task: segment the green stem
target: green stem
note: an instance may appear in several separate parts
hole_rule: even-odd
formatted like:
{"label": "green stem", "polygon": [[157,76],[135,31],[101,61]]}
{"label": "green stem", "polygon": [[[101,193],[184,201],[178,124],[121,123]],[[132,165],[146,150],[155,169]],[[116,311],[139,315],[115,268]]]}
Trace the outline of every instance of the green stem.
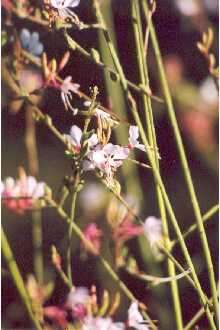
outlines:
{"label": "green stem", "polygon": [[[93,63],[98,67],[107,72],[112,78],[112,79],[117,81],[119,79],[122,85],[123,85],[124,82],[120,79],[119,75],[114,70],[110,68],[105,64],[100,61],[98,61],[86,50],[70,37],[66,30],[65,30],[64,35],[64,36],[70,49],[77,51],[86,58]],[[126,79],[126,84],[133,90],[138,93],[149,95],[151,98],[158,102],[163,103],[163,100],[156,96],[151,94],[151,92],[149,91],[143,86],[140,87],[132,82]],[[108,33],[107,30],[102,30],[105,34]]]}
{"label": "green stem", "polygon": [[[219,204],[217,204],[215,205],[203,215],[202,219],[204,224],[207,224],[208,220],[210,220],[214,214],[218,212],[219,208]],[[184,234],[183,232],[183,238],[185,239],[192,235],[198,228],[197,224],[194,224],[190,226]],[[172,248],[173,248],[179,243],[178,238],[177,240],[173,240],[171,243]]]}
{"label": "green stem", "polygon": [[[149,160],[151,164],[154,175],[160,187],[169,215],[178,238],[180,239],[180,244],[185,257],[189,267],[191,269],[193,278],[197,288],[199,296],[203,305],[206,306],[206,298],[204,294],[200,284],[193,264],[189,253],[184,240],[174,213],[162,180],[157,168],[155,161],[154,155],[152,156],[149,144],[144,131],[139,115],[137,111],[136,104],[128,88],[128,84],[116,52],[110,38],[108,32],[105,27],[101,13],[99,9],[99,4],[97,0],[93,0],[93,3],[96,8],[97,12],[97,17],[100,21],[98,22],[103,25],[103,32],[115,65],[120,78],[125,95],[130,108],[137,125],[138,125],[140,131],[141,137],[144,143]],[[209,308],[207,308],[206,312],[212,329],[216,329],[213,319],[212,315]]]}
{"label": "green stem", "polygon": [[74,221],[75,215],[76,202],[77,194],[77,190],[74,190],[72,196],[71,212],[70,216],[71,222],[69,223],[68,236],[68,240],[67,257],[67,275],[70,283],[73,285],[72,277],[71,260],[71,242],[73,230],[73,225],[72,225]]}
{"label": "green stem", "polygon": [[[111,102],[112,106],[112,111],[121,117],[128,121],[126,109],[126,104],[124,98],[124,94],[120,82],[112,81],[108,73],[104,71],[105,82],[108,98]],[[143,201],[143,193],[141,187],[140,180],[137,168],[134,164],[130,163],[130,164],[126,163],[121,169],[123,180],[125,187],[126,193],[130,194],[134,196],[138,196],[139,201]],[[108,30],[115,46],[116,47],[115,33],[114,28],[114,22],[112,10],[112,4],[111,0],[106,0],[102,5],[101,10],[106,22],[107,22]],[[110,67],[113,67],[113,63],[112,58],[107,47],[106,48],[106,43],[101,30],[97,30],[98,37],[100,54],[104,64]],[[127,138],[128,134],[126,125],[121,125],[120,130],[116,129],[114,131],[116,138],[117,144],[123,145],[127,142]]]}
{"label": "green stem", "polygon": [[[191,330],[196,323],[200,320],[203,315],[204,315],[205,311],[204,307],[202,307],[193,317],[187,324],[183,329],[184,330]],[[212,299],[209,299],[209,303],[211,304],[213,303]]]}
{"label": "green stem", "polygon": [[[147,151],[148,157],[152,166],[153,171],[157,173],[155,176],[161,188],[162,193],[164,197],[164,201],[167,208],[168,214],[169,214],[178,238],[180,240],[180,244],[189,266],[192,271],[195,281],[198,293],[201,299],[202,305],[206,306],[205,296],[202,290],[197,276],[189,254],[180,230],[171,205],[164,186],[161,178],[159,172],[158,174],[157,168],[154,164],[154,156],[152,159],[151,152],[148,142],[145,136],[141,121],[137,111],[135,103],[130,93],[128,91],[127,96],[133,116],[140,131],[141,137],[144,142]],[[49,120],[45,120],[45,116],[37,107],[36,109],[38,114],[42,120],[53,133],[60,139],[62,143],[66,144],[65,140],[60,132],[56,129],[52,123],[51,119]],[[210,324],[212,329],[216,329],[209,308],[207,308],[206,311]],[[62,209],[58,207],[59,210],[63,210]],[[139,218],[136,216],[137,220]]]}
{"label": "green stem", "polygon": [[[99,259],[101,263],[107,271],[114,281],[116,281],[119,287],[126,296],[132,301],[137,301],[137,300],[133,294],[127,287],[120,279],[119,277],[114,271],[110,265],[102,256],[98,254],[96,249],[92,242],[86,238],[83,232],[82,231],[75,222],[72,222],[71,218],[67,215],[65,211],[53,200],[52,199],[48,199],[48,203],[57,210],[57,211],[61,218],[65,220],[72,228],[72,230],[85,245],[89,247],[90,251],[94,251],[93,252]],[[152,328],[153,329],[157,329],[153,322],[147,314],[148,313],[143,313],[146,319],[150,324]]]}
{"label": "green stem", "polygon": [[[149,83],[148,71],[146,63],[145,54],[143,35],[141,22],[140,11],[138,0],[132,0],[131,4],[132,16],[132,20],[134,32],[137,54],[138,65],[140,77],[141,84],[147,86],[145,87],[150,88]],[[147,126],[149,142],[153,147],[155,155],[155,162],[157,166],[159,173],[160,169],[157,153],[157,145],[156,136],[153,117],[153,112],[151,103],[151,99],[147,96],[142,94],[142,101],[145,112],[145,115]],[[177,281],[171,281],[170,283],[173,302],[174,313],[176,322],[176,326],[178,330],[183,328],[182,314]],[[161,217],[163,229],[166,238],[165,241],[165,247],[169,250],[170,247],[169,232],[167,221],[166,212],[163,199],[159,185],[155,179],[157,199]],[[176,274],[175,267],[172,261],[168,257],[167,261],[168,273],[170,277],[175,278]]]}
{"label": "green stem", "polygon": [[[164,185],[154,160],[154,156],[151,153],[149,146],[140,118],[135,105],[134,100],[133,103],[132,112],[140,132],[141,137],[145,146],[149,161],[153,171],[158,184],[159,184],[163,197],[166,207],[168,213],[174,229],[179,240],[180,244],[182,250],[188,265],[192,272],[192,276],[197,288],[197,291],[202,302],[203,306],[206,306],[206,298],[204,293],[202,289],[197,275],[189,253],[183,237],[180,229],[175,215]],[[206,308],[207,315],[211,328],[212,329],[216,329],[213,319],[212,315],[209,308]]]}
{"label": "green stem", "polygon": [[34,270],[38,283],[42,285],[44,281],[43,257],[42,252],[42,223],[41,210],[33,210],[32,213],[32,235],[34,254]]}
{"label": "green stem", "polygon": [[215,314],[217,321],[218,319],[219,309],[218,304],[217,291],[214,270],[211,255],[207,238],[202,219],[202,217],[198,201],[194,187],[188,163],[179,129],[176,117],[171,95],[166,77],[165,71],[159,46],[155,30],[152,21],[148,21],[148,11],[147,2],[142,0],[142,4],[146,20],[149,25],[151,39],[158,67],[159,75],[160,80],[164,95],[170,120],[173,130],[182,166],[188,190],[190,195],[191,201],[193,208],[199,231],[199,234],[202,245],[205,258],[207,266],[210,284],[213,300],[215,310]]}
{"label": "green stem", "polygon": [[23,280],[14,257],[8,241],[3,229],[2,227],[1,229],[1,245],[2,251],[12,278],[15,285],[27,311],[30,319],[37,330],[41,330],[42,328],[39,321],[36,318],[32,310],[31,303],[28,296]]}
{"label": "green stem", "polygon": [[[102,182],[106,187],[126,208],[131,215],[142,225],[144,224],[144,222],[134,211],[128,204],[121,195],[115,193],[115,191],[108,186],[104,180],[102,180]],[[162,251],[175,266],[178,269],[182,272],[185,272],[185,270],[173,255],[169,252],[168,248],[160,244],[158,246]],[[187,280],[198,293],[199,294],[197,287],[190,275],[186,275]]]}

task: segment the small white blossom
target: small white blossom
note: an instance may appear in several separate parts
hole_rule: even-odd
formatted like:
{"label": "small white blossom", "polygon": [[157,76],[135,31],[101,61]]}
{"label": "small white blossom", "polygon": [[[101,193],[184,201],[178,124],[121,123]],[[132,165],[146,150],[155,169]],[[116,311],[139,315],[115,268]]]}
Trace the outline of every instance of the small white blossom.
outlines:
{"label": "small white blossom", "polygon": [[140,149],[140,150],[144,151],[146,150],[144,145],[139,143],[138,139],[139,137],[139,131],[137,126],[130,126],[129,131],[129,148],[133,149],[134,148]]}
{"label": "small white blossom", "polygon": [[217,106],[218,102],[218,92],[216,88],[215,84],[212,78],[210,76],[203,81],[202,82],[199,88],[200,97],[201,97],[203,103],[207,104],[209,106]]}
{"label": "small white blossom", "polygon": [[[70,135],[65,135],[67,142],[69,143],[74,147],[74,151],[77,153],[79,153],[81,148],[82,131],[78,126],[74,125],[73,125],[70,130]],[[88,146],[90,149],[97,145],[98,143],[98,139],[96,134],[95,133],[91,135],[91,137],[86,141],[88,142]]]}
{"label": "small white blossom", "polygon": [[70,8],[74,8],[78,6],[80,2],[80,0],[51,0],[51,6],[58,10],[59,16],[64,19],[69,18],[77,19],[76,18],[76,17],[72,11],[71,12]]}
{"label": "small white blossom", "polygon": [[80,87],[80,85],[72,82],[72,78],[73,77],[69,76],[65,78],[61,86],[60,85],[61,91],[61,97],[63,102],[66,109],[67,110],[70,108],[75,116],[78,112],[78,109],[72,107],[70,100],[72,100],[72,92],[76,94],[80,93],[78,91]]}
{"label": "small white blossom", "polygon": [[125,159],[127,158],[129,153],[129,149],[125,147],[122,147],[118,145],[114,145],[111,143],[109,143],[103,146],[103,147],[99,145],[97,148],[88,154],[88,160],[85,160],[83,166],[84,170],[92,170],[96,168],[100,170],[102,173],[106,175],[107,182],[111,185],[113,178],[114,173],[118,167],[120,167]]}
{"label": "small white blossom", "polygon": [[114,323],[111,318],[107,318],[97,317],[88,316],[84,319],[83,323],[82,330],[125,330],[125,327],[123,323],[118,322]]}
{"label": "small white blossom", "polygon": [[88,183],[88,184],[84,186],[83,190],[80,193],[79,200],[80,204],[85,212],[89,214],[93,213],[102,208],[105,203],[107,197],[106,192],[103,188],[103,186],[95,183]]}
{"label": "small white blossom", "polygon": [[138,304],[137,302],[133,302],[130,306],[128,310],[128,323],[129,327],[133,327],[134,328],[137,330],[149,330],[149,328],[146,323],[146,322],[141,314],[138,309]]}
{"label": "small white blossom", "polygon": [[201,7],[198,1],[196,0],[175,0],[176,4],[176,5],[178,9],[181,13],[182,14],[186,16],[194,16],[199,14],[201,10]]}
{"label": "small white blossom", "polygon": [[145,221],[144,226],[144,232],[151,246],[152,246],[161,241],[163,237],[162,227],[162,223],[161,220],[153,216],[149,216]]}
{"label": "small white blossom", "polygon": [[86,305],[88,302],[90,298],[89,294],[89,290],[85,287],[76,287],[71,290],[67,297],[66,304],[67,307],[71,309],[74,309],[75,306],[79,304]]}

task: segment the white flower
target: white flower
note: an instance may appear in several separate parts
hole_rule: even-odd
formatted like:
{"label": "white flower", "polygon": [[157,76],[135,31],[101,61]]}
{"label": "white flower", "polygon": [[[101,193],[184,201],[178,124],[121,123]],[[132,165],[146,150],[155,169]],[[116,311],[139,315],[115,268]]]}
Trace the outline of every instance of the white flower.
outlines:
{"label": "white flower", "polygon": [[88,160],[84,161],[83,167],[85,171],[90,170],[92,170],[96,168],[106,175],[107,181],[110,185],[111,184],[113,177],[113,175],[117,168],[121,166],[123,162],[123,160],[127,158],[129,153],[129,149],[125,147],[122,147],[118,145],[114,145],[110,143],[107,144],[103,146],[103,147],[99,145],[96,149],[90,152],[87,156],[88,156]]}
{"label": "white flower", "polygon": [[176,4],[177,7],[182,14],[186,16],[194,16],[199,14],[201,10],[201,6],[200,6],[198,1],[196,0],[175,0]]}
{"label": "white flower", "polygon": [[111,318],[107,318],[97,317],[87,316],[83,322],[82,330],[125,330],[125,328],[124,324],[119,322],[115,323],[113,322]]}
{"label": "white flower", "polygon": [[80,2],[80,0],[51,0],[51,6],[58,10],[59,16],[64,19],[69,18],[73,18],[74,20],[76,19],[76,15],[70,10],[70,8],[74,8],[78,6]]}
{"label": "white flower", "polygon": [[72,78],[71,76],[67,76],[64,80],[61,86],[60,85],[61,91],[61,97],[63,102],[66,109],[67,111],[69,107],[72,111],[74,115],[76,115],[78,111],[78,109],[73,108],[70,102],[70,101],[72,98],[72,92],[76,94],[78,94],[78,91],[80,87],[80,85],[72,82]]}
{"label": "white flower", "polygon": [[[70,135],[65,135],[66,138],[68,143],[69,143],[74,147],[74,151],[77,153],[79,153],[81,148],[82,130],[78,127],[79,126],[73,125],[70,130]],[[92,134],[90,138],[87,140],[88,146],[90,149],[97,145],[98,143],[98,139],[96,133]]]}
{"label": "white flower", "polygon": [[214,106],[218,104],[218,92],[216,88],[215,84],[212,78],[210,77],[208,77],[202,82],[199,88],[199,92],[203,103],[204,103],[209,106]]}
{"label": "white flower", "polygon": [[86,184],[80,194],[79,199],[80,204],[86,213],[90,214],[95,212],[101,209],[105,203],[107,197],[106,192],[103,188],[103,186],[95,183],[88,183],[87,186]]}
{"label": "white flower", "polygon": [[26,50],[35,56],[38,56],[42,54],[44,48],[42,43],[39,40],[39,33],[37,32],[30,33],[30,31],[29,30],[24,28],[24,29],[21,30],[20,35],[20,39],[22,48]]}
{"label": "white flower", "polygon": [[163,237],[162,224],[161,220],[153,216],[149,216],[151,217],[146,218],[144,225],[144,232],[151,246],[152,246],[161,241]]}
{"label": "white flower", "polygon": [[149,330],[149,328],[146,323],[146,322],[141,314],[138,309],[138,304],[137,302],[133,302],[130,306],[128,310],[128,326],[131,327],[132,327],[138,330]]}
{"label": "white flower", "polygon": [[79,304],[86,305],[88,302],[90,298],[89,294],[89,290],[85,287],[76,287],[71,290],[67,297],[66,304],[67,307],[71,309],[74,309],[75,306]]}
{"label": "white flower", "polygon": [[80,0],[51,0],[51,4],[54,8],[59,9],[63,9],[69,7],[73,8],[78,6],[80,2]]}
{"label": "white flower", "polygon": [[134,149],[132,148],[137,148],[143,151],[145,151],[146,150],[144,145],[139,143],[138,139],[139,137],[139,131],[137,126],[130,126],[129,131],[129,148]]}

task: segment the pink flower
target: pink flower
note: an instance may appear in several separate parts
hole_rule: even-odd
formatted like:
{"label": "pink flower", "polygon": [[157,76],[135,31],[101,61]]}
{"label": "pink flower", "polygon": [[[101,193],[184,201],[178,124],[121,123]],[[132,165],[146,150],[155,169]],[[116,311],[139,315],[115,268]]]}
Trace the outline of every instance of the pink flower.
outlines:
{"label": "pink flower", "polygon": [[142,234],[144,230],[142,226],[137,225],[133,223],[131,217],[127,216],[126,216],[122,222],[123,223],[120,223],[118,227],[114,229],[113,237],[116,242],[119,241],[126,241]]}
{"label": "pink flower", "polygon": [[[95,248],[95,249],[99,254],[101,247],[101,238],[103,235],[102,230],[98,228],[98,226],[94,223],[90,223],[84,230],[84,234],[87,240],[91,241],[91,242]],[[87,246],[84,244],[85,249],[90,251],[91,252],[89,246]]]}
{"label": "pink flower", "polygon": [[49,307],[44,307],[43,310],[44,316],[45,316],[50,319],[50,320],[54,322],[61,327],[61,328],[66,329],[67,325],[68,325],[67,316],[67,312],[61,308],[56,306],[47,306]]}
{"label": "pink flower", "polygon": [[12,10],[13,6],[12,2],[10,1],[12,0],[2,0],[1,3],[1,4],[6,10],[10,12]]}
{"label": "pink flower", "polygon": [[16,181],[10,177],[6,178],[4,182],[1,185],[1,195],[3,200],[3,204],[8,208],[19,214],[23,214],[27,210],[33,208],[34,204],[34,200],[38,199],[44,196],[45,192],[45,183],[41,182],[38,183],[34,177],[30,176],[26,176],[25,172],[23,170],[21,177]]}
{"label": "pink flower", "polygon": [[78,91],[80,87],[80,85],[72,82],[72,78],[71,76],[67,76],[60,87],[61,91],[61,97],[63,102],[66,109],[67,111],[69,107],[72,111],[74,115],[76,115],[78,111],[77,109],[73,108],[70,102],[70,101],[72,98],[72,92],[76,94],[80,93]]}
{"label": "pink flower", "polygon": [[87,305],[88,303],[90,298],[89,294],[89,290],[85,287],[74,287],[70,292],[67,297],[66,304],[65,302],[65,307],[71,310],[73,317],[78,319],[80,320],[84,319],[87,314]]}

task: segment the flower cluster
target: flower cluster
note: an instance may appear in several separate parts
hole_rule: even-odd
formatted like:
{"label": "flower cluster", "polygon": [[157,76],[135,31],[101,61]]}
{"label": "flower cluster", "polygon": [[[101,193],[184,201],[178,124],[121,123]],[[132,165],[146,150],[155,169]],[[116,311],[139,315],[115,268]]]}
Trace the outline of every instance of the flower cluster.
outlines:
{"label": "flower cluster", "polygon": [[23,214],[25,211],[33,208],[37,199],[44,197],[45,193],[45,183],[41,182],[38,183],[34,177],[30,176],[26,176],[25,172],[22,169],[20,177],[18,180],[15,180],[11,177],[6,178],[1,184],[1,196],[3,200],[3,204],[8,208],[18,214]]}
{"label": "flower cluster", "polygon": [[[54,325],[58,325],[63,329],[71,325],[68,321],[68,312],[72,319],[76,327],[82,330],[126,330],[127,326],[132,327],[137,330],[149,330],[149,328],[146,321],[144,321],[143,317],[138,309],[138,302],[132,302],[128,310],[128,320],[125,322],[114,322],[112,318],[108,316],[100,316],[98,311],[100,307],[97,305],[97,301],[96,292],[90,293],[86,287],[74,287],[69,293],[66,300],[65,304],[61,307],[53,306],[48,306],[43,308],[43,312],[45,320],[48,319],[54,323]],[[93,314],[94,307],[96,310],[97,311]]]}
{"label": "flower cluster", "polygon": [[[114,174],[117,170],[123,163],[124,160],[128,158],[130,151],[135,148],[145,151],[144,145],[140,144],[138,140],[139,135],[137,126],[130,126],[129,133],[129,142],[127,146],[123,146],[115,145],[111,143],[104,144],[104,145],[99,142],[97,134],[95,133],[90,134],[90,137],[86,140],[88,148],[86,153],[84,152],[83,164],[82,166],[84,171],[97,170],[101,176],[105,178],[108,186],[111,186],[113,184],[113,180]],[[73,125],[70,130],[70,135],[65,135],[67,143],[72,147],[72,152],[75,154],[79,154],[82,148],[83,138],[83,133],[81,129],[77,126]],[[100,113],[96,115],[100,116]]]}

